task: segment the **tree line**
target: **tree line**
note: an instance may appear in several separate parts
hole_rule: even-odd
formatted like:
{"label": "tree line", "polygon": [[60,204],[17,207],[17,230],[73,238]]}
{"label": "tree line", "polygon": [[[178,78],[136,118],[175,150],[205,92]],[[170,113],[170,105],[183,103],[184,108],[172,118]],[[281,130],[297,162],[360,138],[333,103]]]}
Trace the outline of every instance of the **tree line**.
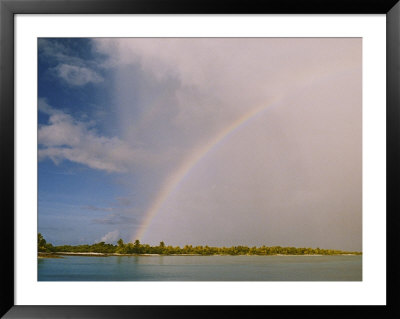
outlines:
{"label": "tree line", "polygon": [[236,255],[276,255],[280,254],[285,255],[328,255],[351,254],[361,255],[361,252],[352,252],[339,250],[314,248],[300,248],[292,247],[270,246],[250,247],[241,245],[229,247],[194,246],[190,245],[186,245],[183,247],[166,245],[162,240],[157,246],[153,246],[146,244],[142,244],[138,239],[133,243],[130,242],[126,243],[120,238],[116,245],[101,242],[90,245],[69,245],[53,246],[50,242],[48,244],[40,232],[38,235],[38,252],[57,253],[68,252],[91,253],[120,254],[149,254],[172,255]]}

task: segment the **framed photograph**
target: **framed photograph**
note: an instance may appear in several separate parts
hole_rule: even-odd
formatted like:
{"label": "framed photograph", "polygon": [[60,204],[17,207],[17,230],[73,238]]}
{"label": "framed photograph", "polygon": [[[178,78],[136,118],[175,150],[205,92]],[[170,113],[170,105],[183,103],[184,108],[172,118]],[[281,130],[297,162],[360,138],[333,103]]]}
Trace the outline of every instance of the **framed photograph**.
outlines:
{"label": "framed photograph", "polygon": [[394,300],[393,248],[396,238],[398,137],[399,133],[399,4],[395,1],[349,1],[345,5],[330,1],[294,1],[225,6],[221,3],[169,1],[1,1],[1,120],[3,203],[4,247],[2,265],[2,314],[6,318],[33,318],[94,317],[98,318],[223,316],[233,312],[247,315],[254,311],[304,314],[330,309],[340,315],[375,311],[378,317],[390,316],[397,310]]}

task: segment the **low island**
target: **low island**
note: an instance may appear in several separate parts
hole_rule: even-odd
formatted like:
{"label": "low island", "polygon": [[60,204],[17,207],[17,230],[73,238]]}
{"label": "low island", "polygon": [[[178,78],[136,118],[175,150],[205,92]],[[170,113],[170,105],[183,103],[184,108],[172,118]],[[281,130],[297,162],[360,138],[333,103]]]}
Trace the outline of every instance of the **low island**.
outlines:
{"label": "low island", "polygon": [[95,256],[107,257],[108,256],[163,255],[180,255],[184,256],[193,255],[200,256],[223,255],[258,255],[262,256],[281,255],[362,255],[362,252],[346,251],[329,249],[270,246],[251,247],[239,245],[240,246],[224,247],[198,246],[186,245],[182,248],[178,246],[167,246],[162,240],[157,246],[153,246],[146,244],[141,244],[138,239],[133,243],[124,243],[122,239],[118,240],[117,245],[109,244],[101,242],[90,245],[68,245],[54,246],[46,241],[40,232],[38,235],[38,258],[58,258],[64,255]]}

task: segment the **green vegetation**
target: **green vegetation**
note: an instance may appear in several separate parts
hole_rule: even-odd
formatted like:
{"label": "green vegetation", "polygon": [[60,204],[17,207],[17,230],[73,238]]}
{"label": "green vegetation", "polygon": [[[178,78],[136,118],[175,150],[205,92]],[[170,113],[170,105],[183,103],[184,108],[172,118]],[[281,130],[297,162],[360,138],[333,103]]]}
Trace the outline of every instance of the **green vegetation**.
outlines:
{"label": "green vegetation", "polygon": [[44,238],[41,233],[38,233],[38,252],[53,252],[54,250],[54,248],[52,244],[51,243],[47,243],[45,239]]}
{"label": "green vegetation", "polygon": [[314,248],[302,248],[274,246],[249,247],[245,246],[220,247],[198,246],[186,245],[182,248],[178,246],[167,246],[163,241],[157,246],[151,246],[147,244],[141,244],[138,239],[133,243],[124,243],[122,239],[118,240],[117,245],[107,244],[104,242],[97,243],[90,245],[78,245],[74,246],[70,245],[54,246],[46,241],[40,233],[38,235],[38,252],[66,253],[92,253],[115,254],[150,254],[173,255],[329,255],[352,254],[361,255],[361,252],[351,252],[338,250]]}

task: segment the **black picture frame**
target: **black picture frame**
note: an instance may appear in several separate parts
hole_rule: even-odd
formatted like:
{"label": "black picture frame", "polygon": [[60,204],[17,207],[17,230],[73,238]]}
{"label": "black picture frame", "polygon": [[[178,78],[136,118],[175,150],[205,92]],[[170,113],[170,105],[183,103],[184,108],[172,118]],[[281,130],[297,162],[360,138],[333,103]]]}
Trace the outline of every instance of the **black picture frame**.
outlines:
{"label": "black picture frame", "polygon": [[[299,316],[330,315],[345,317],[364,315],[371,315],[376,318],[399,316],[397,287],[400,282],[395,260],[397,244],[399,240],[396,215],[400,211],[397,196],[399,179],[398,166],[400,162],[399,149],[400,125],[400,66],[399,62],[400,48],[400,0],[281,0],[228,2],[204,0],[200,1],[170,0],[21,0],[0,0],[1,37],[0,116],[0,152],[2,195],[1,222],[3,226],[0,232],[2,245],[0,278],[1,282],[0,313],[5,318],[151,318],[178,317],[187,318],[215,316],[222,318],[234,316],[246,317],[260,311],[262,315],[278,316],[294,315]],[[386,213],[387,229],[387,306],[240,306],[92,306],[31,306],[14,305],[14,185],[14,63],[14,14],[46,14],[147,14],[336,14],[385,14],[387,26],[386,30],[387,68],[387,106],[386,111],[387,139],[386,143],[387,151],[387,209]]]}

